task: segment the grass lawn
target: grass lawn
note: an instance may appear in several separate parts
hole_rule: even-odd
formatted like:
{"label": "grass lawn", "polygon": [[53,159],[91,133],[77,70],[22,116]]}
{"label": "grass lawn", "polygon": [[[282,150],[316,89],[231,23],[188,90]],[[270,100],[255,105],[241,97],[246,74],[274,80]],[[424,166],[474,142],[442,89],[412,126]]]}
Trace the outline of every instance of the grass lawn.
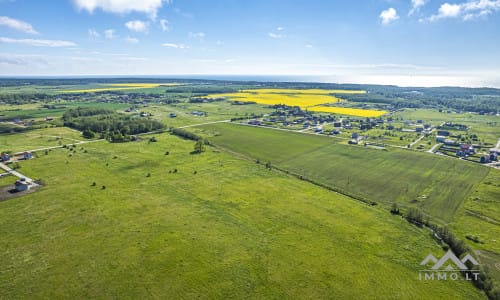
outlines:
{"label": "grass lawn", "polygon": [[[445,296],[454,299],[483,299],[484,295],[466,281],[418,281],[419,262],[430,253],[441,256],[444,252],[430,237],[427,230],[418,228],[397,217],[278,172],[266,170],[263,166],[242,160],[211,148],[201,155],[189,155],[194,143],[167,134],[157,135],[158,143],[139,142],[120,144],[100,142],[78,146],[75,150],[57,149],[36,159],[22,162],[22,171],[28,176],[42,179],[47,184],[39,192],[0,203],[0,296],[7,298],[178,298],[324,298],[355,299],[377,297],[383,299],[433,299]],[[321,145],[320,139],[312,138],[309,142]],[[283,145],[274,152],[287,147]]]}

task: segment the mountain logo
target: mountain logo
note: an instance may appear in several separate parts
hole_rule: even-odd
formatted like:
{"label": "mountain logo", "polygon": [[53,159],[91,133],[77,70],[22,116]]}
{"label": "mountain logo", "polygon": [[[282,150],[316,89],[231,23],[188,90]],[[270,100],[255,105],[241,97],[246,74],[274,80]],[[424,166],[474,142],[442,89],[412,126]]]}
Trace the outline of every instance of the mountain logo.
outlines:
{"label": "mountain logo", "polygon": [[[419,276],[420,280],[458,280],[462,278],[462,280],[477,280],[480,274],[478,269],[474,268],[480,265],[473,256],[469,254],[465,255],[461,260],[450,250],[439,259],[430,253],[420,264],[422,266],[427,266],[432,263],[432,268],[419,271]],[[469,264],[470,268],[467,266]]]}
{"label": "mountain logo", "polygon": [[469,270],[465,263],[469,262],[476,267],[480,264],[469,254],[460,260],[450,249],[443,257],[439,260],[430,253],[419,265],[424,266],[431,262],[435,263],[431,270],[442,270],[443,268],[448,271],[459,270],[466,271],[464,270]]}

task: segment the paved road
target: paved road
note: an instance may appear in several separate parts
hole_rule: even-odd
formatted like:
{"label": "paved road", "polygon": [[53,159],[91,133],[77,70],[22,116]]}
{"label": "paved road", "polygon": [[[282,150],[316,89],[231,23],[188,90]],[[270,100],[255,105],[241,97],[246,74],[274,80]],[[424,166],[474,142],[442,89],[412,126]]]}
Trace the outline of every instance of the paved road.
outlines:
{"label": "paved road", "polygon": [[434,153],[435,149],[441,145],[443,144],[440,143],[438,143],[434,145],[431,149],[426,152],[430,153]]}
{"label": "paved road", "polygon": [[202,123],[195,124],[189,125],[178,127],[176,128],[181,128],[181,129],[193,127],[207,125],[221,123],[227,123],[232,121],[230,120],[220,120],[222,121],[217,121]]}
{"label": "paved road", "polygon": [[37,186],[36,182],[35,184],[33,180],[33,179],[30,178],[12,169],[3,163],[0,163],[0,168],[6,171],[6,172],[11,174],[19,178],[25,178],[27,182],[32,183],[32,186]]}
{"label": "paved road", "polygon": [[[62,148],[63,146],[64,145],[60,145],[58,146],[54,146],[42,148],[35,149],[18,152],[13,154],[15,156],[23,154],[25,152],[36,152],[48,150],[53,149]],[[77,145],[95,142],[104,141],[106,140],[104,139],[97,139],[99,140],[95,140],[81,141],[76,143],[68,144],[69,145]]]}
{"label": "paved road", "polygon": [[496,146],[496,150],[499,151],[500,151],[500,140],[499,138],[497,145]]}

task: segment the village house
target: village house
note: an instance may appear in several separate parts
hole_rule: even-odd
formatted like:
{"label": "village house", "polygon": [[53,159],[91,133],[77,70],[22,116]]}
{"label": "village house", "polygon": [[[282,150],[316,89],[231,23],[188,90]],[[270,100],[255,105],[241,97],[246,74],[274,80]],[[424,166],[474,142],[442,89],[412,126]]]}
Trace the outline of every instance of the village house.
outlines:
{"label": "village house", "polygon": [[490,156],[485,154],[486,155],[482,155],[480,159],[480,163],[490,163]]}
{"label": "village house", "polygon": [[0,160],[6,162],[10,160],[10,155],[7,153],[2,153],[0,157],[1,158]]}
{"label": "village house", "polygon": [[30,152],[24,152],[23,154],[23,158],[24,160],[28,160],[33,158],[33,154]]}
{"label": "village house", "polygon": [[21,179],[16,181],[15,183],[15,187],[16,191],[20,192],[29,190],[31,186],[31,183],[27,182],[25,178],[21,178]]}
{"label": "village house", "polygon": [[437,133],[438,136],[449,136],[450,134],[450,132],[448,131],[442,130],[438,130]]}

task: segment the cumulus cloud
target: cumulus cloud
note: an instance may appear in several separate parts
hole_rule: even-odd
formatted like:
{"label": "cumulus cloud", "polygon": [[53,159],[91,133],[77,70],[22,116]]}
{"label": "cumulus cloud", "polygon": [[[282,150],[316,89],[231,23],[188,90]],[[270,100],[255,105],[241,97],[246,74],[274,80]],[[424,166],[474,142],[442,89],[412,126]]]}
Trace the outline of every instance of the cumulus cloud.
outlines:
{"label": "cumulus cloud", "polygon": [[34,46],[41,47],[69,47],[76,46],[75,42],[60,40],[55,40],[33,39],[16,39],[4,37],[0,37],[0,43],[18,44]]}
{"label": "cumulus cloud", "polygon": [[171,28],[170,28],[168,20],[164,19],[160,20],[160,25],[163,32],[167,32],[170,31]]}
{"label": "cumulus cloud", "polygon": [[0,16],[0,26],[5,26],[10,28],[16,30],[31,34],[38,34],[38,32],[34,29],[32,25],[26,22],[12,18],[5,16]]}
{"label": "cumulus cloud", "polygon": [[91,37],[95,38],[99,38],[101,35],[94,29],[88,29],[88,35]]}
{"label": "cumulus cloud", "polygon": [[399,19],[396,9],[392,8],[390,8],[381,12],[379,16],[383,25],[386,25]]}
{"label": "cumulus cloud", "polygon": [[122,14],[133,12],[136,12],[148,14],[152,19],[156,18],[158,10],[162,7],[163,3],[169,3],[172,1],[158,0],[73,0],[73,2],[78,9],[87,11],[91,13],[98,9],[106,12]]}
{"label": "cumulus cloud", "polygon": [[130,30],[136,32],[146,32],[148,31],[149,23],[138,20],[133,20],[135,21],[130,21],[125,23],[125,26]]}
{"label": "cumulus cloud", "polygon": [[164,43],[163,45],[162,43],[162,46],[170,48],[181,49],[185,49],[189,48],[189,47],[183,44],[168,43]]}
{"label": "cumulus cloud", "polygon": [[410,11],[408,15],[410,16],[419,11],[421,7],[422,7],[426,4],[428,0],[411,0],[412,5],[412,9]]}
{"label": "cumulus cloud", "polygon": [[466,21],[475,19],[486,16],[500,10],[500,0],[475,0],[456,4],[445,3],[441,5],[437,13],[433,15],[426,19],[422,19],[422,21],[429,21],[431,22],[443,19],[460,18]]}
{"label": "cumulus cloud", "polygon": [[104,37],[107,39],[113,39],[117,37],[118,36],[114,33],[117,32],[113,29],[108,29],[104,31]]}

